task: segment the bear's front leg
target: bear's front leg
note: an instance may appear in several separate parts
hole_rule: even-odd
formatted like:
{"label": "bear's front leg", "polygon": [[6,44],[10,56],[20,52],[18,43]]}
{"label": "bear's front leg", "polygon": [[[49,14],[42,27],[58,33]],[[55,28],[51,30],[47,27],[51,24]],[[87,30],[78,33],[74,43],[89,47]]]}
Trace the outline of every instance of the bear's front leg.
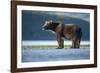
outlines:
{"label": "bear's front leg", "polygon": [[58,45],[57,49],[61,49],[64,48],[64,41],[61,37],[60,34],[57,34],[57,39]]}

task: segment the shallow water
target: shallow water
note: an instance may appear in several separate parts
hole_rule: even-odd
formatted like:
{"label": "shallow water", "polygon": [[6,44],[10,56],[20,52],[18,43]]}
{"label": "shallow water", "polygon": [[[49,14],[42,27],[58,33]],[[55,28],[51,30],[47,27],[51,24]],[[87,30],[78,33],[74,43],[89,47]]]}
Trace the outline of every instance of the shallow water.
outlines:
{"label": "shallow water", "polygon": [[[57,45],[58,44],[56,40],[49,41],[45,40],[47,41],[22,41],[22,45],[25,46],[29,46],[36,45],[34,46],[39,45]],[[88,41],[81,41],[80,44],[83,45],[89,45],[91,43]],[[72,41],[64,41],[64,45],[72,45]]]}
{"label": "shallow water", "polygon": [[90,51],[87,47],[87,50],[86,48],[84,49],[46,49],[48,50],[44,49],[46,50],[38,49],[26,49],[22,50],[22,62],[36,62],[51,61],[60,61],[75,60],[79,60],[90,59]]}

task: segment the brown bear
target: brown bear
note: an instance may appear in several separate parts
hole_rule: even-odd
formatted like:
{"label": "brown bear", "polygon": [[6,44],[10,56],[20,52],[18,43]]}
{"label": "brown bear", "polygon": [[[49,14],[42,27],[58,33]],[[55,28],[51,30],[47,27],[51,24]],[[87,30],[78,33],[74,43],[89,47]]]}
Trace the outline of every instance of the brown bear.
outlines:
{"label": "brown bear", "polygon": [[43,25],[43,29],[46,30],[48,30],[54,32],[56,35],[58,43],[58,47],[56,48],[62,49],[60,48],[64,48],[64,39],[71,40],[72,40],[72,44],[71,48],[80,48],[80,43],[82,35],[82,30],[78,25],[72,24],[63,24],[59,22],[54,22],[51,20],[45,21],[45,24]]}

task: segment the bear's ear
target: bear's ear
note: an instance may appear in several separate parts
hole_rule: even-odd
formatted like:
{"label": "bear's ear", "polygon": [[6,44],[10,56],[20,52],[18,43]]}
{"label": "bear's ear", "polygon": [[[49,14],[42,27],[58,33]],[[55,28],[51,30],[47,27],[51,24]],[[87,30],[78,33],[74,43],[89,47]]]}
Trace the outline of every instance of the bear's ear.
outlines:
{"label": "bear's ear", "polygon": [[53,22],[52,20],[48,20],[44,22],[47,24],[49,24]]}
{"label": "bear's ear", "polygon": [[48,20],[49,24],[50,23],[54,22],[52,20]]}
{"label": "bear's ear", "polygon": [[61,21],[56,21],[56,23],[62,24]]}

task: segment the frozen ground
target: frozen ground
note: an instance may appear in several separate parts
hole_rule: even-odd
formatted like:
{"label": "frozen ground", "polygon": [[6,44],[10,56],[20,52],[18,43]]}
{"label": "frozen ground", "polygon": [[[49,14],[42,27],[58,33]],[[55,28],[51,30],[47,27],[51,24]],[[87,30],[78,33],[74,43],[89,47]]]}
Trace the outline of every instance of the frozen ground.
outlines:
{"label": "frozen ground", "polygon": [[52,49],[48,48],[50,49],[44,49],[46,50],[35,48],[37,49],[26,49],[22,50],[22,62],[36,62],[51,61],[58,61],[73,60],[80,60],[89,59],[90,57],[90,49],[88,48],[83,49],[85,48],[82,49]]}

